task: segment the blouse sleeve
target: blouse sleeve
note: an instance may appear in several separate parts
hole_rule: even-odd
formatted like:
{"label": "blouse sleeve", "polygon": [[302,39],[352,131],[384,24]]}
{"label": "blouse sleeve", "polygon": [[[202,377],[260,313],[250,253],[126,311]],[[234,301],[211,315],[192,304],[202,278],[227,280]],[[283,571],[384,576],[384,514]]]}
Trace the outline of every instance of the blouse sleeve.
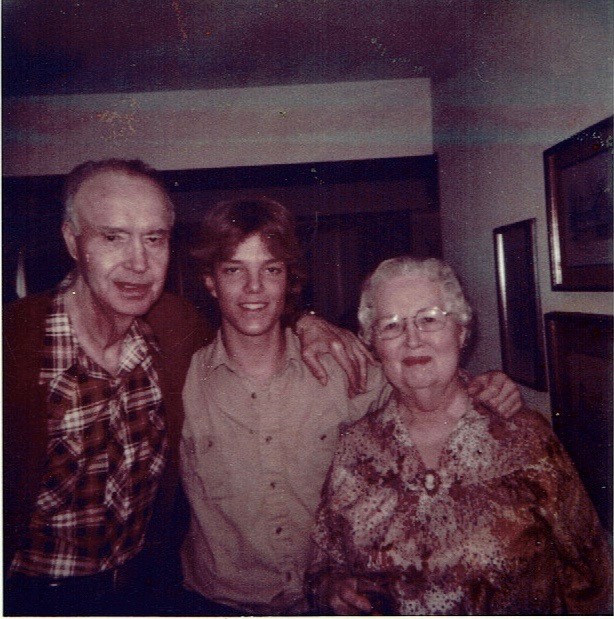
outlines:
{"label": "blouse sleeve", "polygon": [[326,594],[326,587],[331,577],[341,577],[350,573],[344,546],[343,530],[347,526],[347,522],[336,507],[335,489],[352,476],[351,472],[352,468],[348,461],[349,454],[342,437],[322,490],[321,501],[316,514],[315,526],[313,531],[314,553],[311,564],[306,573],[305,582],[306,595],[313,610],[319,613],[330,614],[331,610],[327,605]]}
{"label": "blouse sleeve", "polygon": [[557,475],[559,488],[555,494],[557,502],[550,517],[550,524],[557,553],[560,559],[561,571],[559,578],[562,596],[565,601],[567,613],[585,615],[612,614],[612,568],[611,549],[596,512],[568,455],[555,436],[551,434],[548,446]]}

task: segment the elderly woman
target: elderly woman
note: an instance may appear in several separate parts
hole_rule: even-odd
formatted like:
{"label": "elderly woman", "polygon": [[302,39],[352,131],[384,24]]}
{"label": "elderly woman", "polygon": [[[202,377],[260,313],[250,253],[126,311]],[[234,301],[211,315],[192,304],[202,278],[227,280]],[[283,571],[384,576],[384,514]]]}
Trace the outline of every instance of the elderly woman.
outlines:
{"label": "elderly woman", "polygon": [[571,462],[545,420],[539,414],[526,410],[507,420],[471,403],[459,371],[459,356],[468,336],[473,313],[451,268],[440,260],[401,257],[383,262],[364,284],[358,316],[363,339],[372,345],[392,386],[391,396],[381,408],[349,427],[340,441],[323,493],[315,534],[318,553],[306,582],[316,611],[343,614],[597,614],[611,612],[611,565],[609,548],[595,512]]}

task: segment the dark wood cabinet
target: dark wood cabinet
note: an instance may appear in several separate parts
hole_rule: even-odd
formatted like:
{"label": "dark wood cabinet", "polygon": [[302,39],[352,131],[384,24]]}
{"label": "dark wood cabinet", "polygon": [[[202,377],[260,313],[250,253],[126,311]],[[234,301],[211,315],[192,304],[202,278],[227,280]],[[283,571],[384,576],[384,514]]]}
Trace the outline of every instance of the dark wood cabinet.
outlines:
{"label": "dark wood cabinet", "polygon": [[613,451],[613,364],[612,357],[613,343],[613,319],[612,315],[557,312],[545,314],[546,337],[548,352],[550,389],[553,425],[555,431],[571,457],[605,527],[612,533]]}

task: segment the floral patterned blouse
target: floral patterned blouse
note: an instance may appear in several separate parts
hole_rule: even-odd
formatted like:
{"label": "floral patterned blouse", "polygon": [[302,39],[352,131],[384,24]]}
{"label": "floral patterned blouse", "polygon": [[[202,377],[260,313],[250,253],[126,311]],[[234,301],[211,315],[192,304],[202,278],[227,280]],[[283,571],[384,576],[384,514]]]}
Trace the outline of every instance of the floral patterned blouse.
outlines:
{"label": "floral patterned blouse", "polygon": [[306,578],[308,593],[319,611],[330,611],[318,594],[322,574],[385,576],[395,613],[413,615],[452,614],[611,614],[611,551],[594,509],[567,454],[541,415],[525,410],[507,421],[483,408],[470,409],[459,422],[443,448],[437,470],[426,469],[392,400],[382,409],[353,424],[342,436],[324,488],[314,536],[317,547],[315,560]]}

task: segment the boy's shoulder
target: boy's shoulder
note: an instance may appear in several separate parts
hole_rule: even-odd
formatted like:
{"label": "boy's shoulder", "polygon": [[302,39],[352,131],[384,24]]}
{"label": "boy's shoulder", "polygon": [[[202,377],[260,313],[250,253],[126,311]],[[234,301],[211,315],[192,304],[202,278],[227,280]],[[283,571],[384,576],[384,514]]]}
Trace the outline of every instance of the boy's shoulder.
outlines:
{"label": "boy's shoulder", "polygon": [[227,357],[223,342],[218,331],[213,337],[211,341],[194,352],[191,364],[193,366],[198,366],[204,369],[209,369],[222,363]]}

